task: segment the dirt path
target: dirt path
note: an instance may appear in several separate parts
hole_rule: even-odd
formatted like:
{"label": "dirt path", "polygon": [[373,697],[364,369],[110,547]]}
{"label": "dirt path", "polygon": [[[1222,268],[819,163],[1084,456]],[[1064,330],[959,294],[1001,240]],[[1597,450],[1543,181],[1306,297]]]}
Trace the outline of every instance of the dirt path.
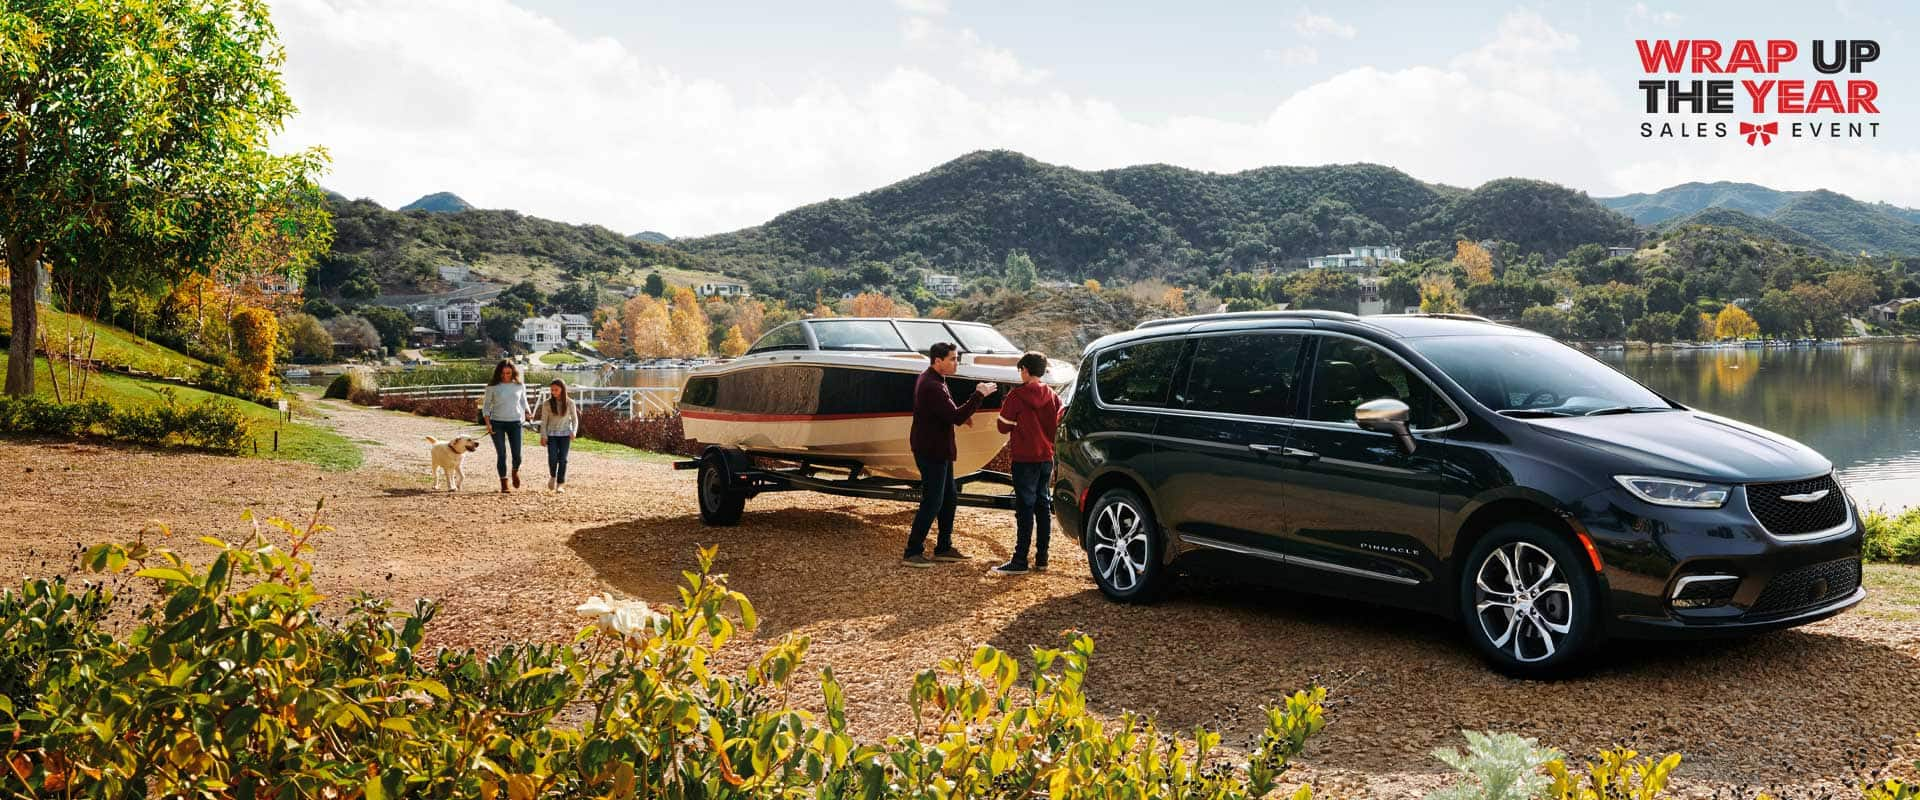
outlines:
{"label": "dirt path", "polygon": [[[911,725],[904,698],[914,672],[985,641],[1017,654],[1075,628],[1095,635],[1098,647],[1088,691],[1101,713],[1146,709],[1177,730],[1199,723],[1225,725],[1230,745],[1253,733],[1259,705],[1317,681],[1332,687],[1331,725],[1310,749],[1306,772],[1324,797],[1407,797],[1434,786],[1441,766],[1428,751],[1459,743],[1460,728],[1514,730],[1576,754],[1623,742],[1643,752],[1682,751],[1689,795],[1732,785],[1797,798],[1870,769],[1914,760],[1920,720],[1920,620],[1880,598],[1861,611],[1804,629],[1733,642],[1614,646],[1590,676],[1556,683],[1517,682],[1486,671],[1450,627],[1439,620],[1258,588],[1182,580],[1160,604],[1137,608],[1105,602],[1093,587],[1078,549],[1056,541],[1053,572],[1009,580],[984,574],[1011,545],[1011,518],[1003,512],[961,509],[957,542],[977,560],[921,572],[896,566],[911,506],[800,494],[757,497],[738,528],[704,528],[694,512],[691,475],[642,459],[575,452],[568,494],[492,492],[492,446],[468,456],[468,492],[430,492],[424,438],[477,432],[471,425],[323,402],[329,422],[366,447],[366,466],[343,474],[297,464],[103,447],[0,442],[0,488],[12,512],[0,518],[0,569],[10,574],[64,572],[79,544],[127,538],[150,518],[175,527],[175,543],[190,551],[193,534],[237,532],[242,509],[301,518],[323,497],[333,532],[320,540],[316,579],[334,597],[368,591],[409,607],[416,596],[442,600],[435,641],[455,647],[568,636],[578,628],[570,609],[589,593],[609,588],[653,601],[668,600],[699,545],[720,545],[720,570],[753,599],[765,620],[758,637],[811,636],[811,664],[833,666],[848,688],[850,718],[862,736],[877,737]],[[523,475],[528,486],[544,485],[544,451],[530,438]]]}

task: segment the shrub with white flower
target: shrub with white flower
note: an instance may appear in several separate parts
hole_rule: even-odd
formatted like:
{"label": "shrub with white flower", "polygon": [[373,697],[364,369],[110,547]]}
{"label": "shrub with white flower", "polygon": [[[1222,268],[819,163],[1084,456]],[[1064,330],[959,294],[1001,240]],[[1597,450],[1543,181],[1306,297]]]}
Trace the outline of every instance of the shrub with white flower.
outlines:
{"label": "shrub with white flower", "polygon": [[637,600],[620,600],[609,593],[592,595],[575,609],[577,614],[594,619],[594,626],[601,632],[621,638],[634,645],[644,644],[658,629],[665,617],[651,609],[647,603]]}

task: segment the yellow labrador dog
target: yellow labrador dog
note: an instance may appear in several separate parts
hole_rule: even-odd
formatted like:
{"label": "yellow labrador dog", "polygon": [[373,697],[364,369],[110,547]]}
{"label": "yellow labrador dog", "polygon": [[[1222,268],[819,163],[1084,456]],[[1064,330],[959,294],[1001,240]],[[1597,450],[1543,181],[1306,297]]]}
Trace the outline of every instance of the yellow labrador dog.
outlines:
{"label": "yellow labrador dog", "polygon": [[480,448],[477,440],[466,436],[459,436],[444,443],[430,436],[424,438],[431,446],[431,469],[433,477],[433,487],[437,489],[440,485],[442,476],[445,477],[447,491],[457,491],[464,485],[464,459],[467,454]]}

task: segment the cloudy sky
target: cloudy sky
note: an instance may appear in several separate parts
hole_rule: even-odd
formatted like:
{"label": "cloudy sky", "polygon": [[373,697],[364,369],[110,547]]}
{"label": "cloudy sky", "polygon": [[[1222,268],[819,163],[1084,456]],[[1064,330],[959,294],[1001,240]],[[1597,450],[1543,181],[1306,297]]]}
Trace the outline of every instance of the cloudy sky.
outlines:
{"label": "cloudy sky", "polygon": [[[1385,163],[1425,180],[1469,187],[1505,175],[1548,179],[1601,195],[1648,191],[1690,180],[1745,180],[1785,189],[1831,188],[1865,199],[1920,207],[1920,71],[1905,34],[1917,12],[1896,2],[1739,2],[1663,0],[1623,3],[1365,3],[916,0],[667,3],[640,0],[271,0],[288,54],[287,83],[302,111],[279,140],[283,147],[326,145],[334,159],[327,187],[396,207],[432,191],[453,191],[472,203],[631,232],[648,229],[686,237],[756,225],[793,206],[876,188],[977,149],[1010,148],[1053,163],[1093,170],[1156,161],[1223,173],[1274,164]],[[1728,140],[1643,140],[1635,38],[1792,38],[1806,51],[1814,38],[1876,38],[1883,56],[1855,77],[1879,82],[1881,115],[1841,119],[1880,121],[1877,140],[1778,140],[1764,148]],[[1805,54],[1785,77],[1816,79]]]}

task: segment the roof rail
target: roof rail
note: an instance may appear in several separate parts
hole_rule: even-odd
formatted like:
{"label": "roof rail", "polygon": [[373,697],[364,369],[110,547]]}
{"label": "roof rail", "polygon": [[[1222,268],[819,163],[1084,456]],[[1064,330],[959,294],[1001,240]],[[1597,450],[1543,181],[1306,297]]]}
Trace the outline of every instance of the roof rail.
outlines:
{"label": "roof rail", "polygon": [[1315,318],[1326,319],[1353,320],[1361,319],[1356,315],[1347,312],[1307,309],[1303,310],[1228,312],[1149,320],[1135,325],[1136,330],[1175,324],[1197,323],[1222,320],[1255,319]]}

